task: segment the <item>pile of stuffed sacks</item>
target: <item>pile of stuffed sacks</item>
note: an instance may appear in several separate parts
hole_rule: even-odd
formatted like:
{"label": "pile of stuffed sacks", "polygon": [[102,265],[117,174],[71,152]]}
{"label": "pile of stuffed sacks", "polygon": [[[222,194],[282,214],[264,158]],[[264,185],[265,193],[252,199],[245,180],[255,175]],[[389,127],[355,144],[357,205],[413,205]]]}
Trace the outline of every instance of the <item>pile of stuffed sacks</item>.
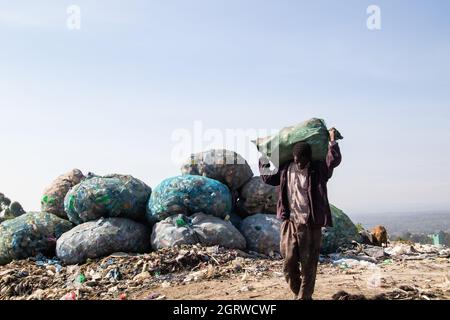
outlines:
{"label": "pile of stuffed sacks", "polygon": [[[181,168],[181,175],[163,180],[153,189],[141,181],[129,175],[114,174],[101,176],[89,172],[86,176],[79,170],[75,169],[56,178],[43,193],[40,212],[29,212],[0,224],[0,265],[38,255],[56,256],[65,264],[80,264],[89,259],[101,258],[116,252],[144,253],[163,248],[193,244],[208,246],[218,245],[226,248],[245,250],[273,257],[279,256],[280,222],[276,217],[277,188],[264,183],[260,177],[254,175],[247,162],[236,152],[218,149],[193,154]],[[358,229],[341,210],[331,205],[334,226],[323,230],[322,253],[334,252],[338,248],[359,239]]]}

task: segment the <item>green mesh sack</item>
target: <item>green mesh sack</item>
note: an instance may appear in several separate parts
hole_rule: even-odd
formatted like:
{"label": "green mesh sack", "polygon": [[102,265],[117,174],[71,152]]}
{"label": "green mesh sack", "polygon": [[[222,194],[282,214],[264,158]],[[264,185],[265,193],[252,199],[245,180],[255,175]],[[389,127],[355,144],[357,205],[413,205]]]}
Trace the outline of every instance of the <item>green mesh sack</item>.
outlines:
{"label": "green mesh sack", "polygon": [[155,187],[150,197],[147,208],[147,220],[152,224],[155,222],[165,219],[171,215],[178,214],[190,215],[197,212],[201,212],[223,218],[231,212],[232,202],[232,196],[227,186],[218,181],[203,176],[189,175],[177,176],[165,179],[159,185]]}
{"label": "green mesh sack", "polygon": [[361,241],[360,236],[357,228],[350,219],[343,211],[332,205],[330,207],[332,214],[333,227],[328,227],[323,229],[322,236],[322,241],[321,252],[325,254],[332,253],[337,251],[339,247],[350,245],[353,240],[359,242]]}
{"label": "green mesh sack", "polygon": [[293,147],[297,142],[304,141],[311,145],[312,151],[312,160],[324,160],[326,157],[328,149],[329,133],[324,121],[324,120],[314,118],[307,121],[291,126],[283,128],[278,134],[258,139],[252,141],[257,147],[258,151],[267,156],[272,163],[277,167],[281,166],[285,163],[293,159],[292,153]]}
{"label": "green mesh sack", "polygon": [[151,188],[141,181],[129,175],[112,174],[104,176],[91,176],[75,186],[68,192],[64,200],[64,208],[70,221],[76,224],[80,224],[86,222],[98,219],[102,217],[119,217],[128,218],[137,221],[145,221],[145,214],[147,202],[151,193]]}
{"label": "green mesh sack", "polygon": [[6,264],[13,260],[23,259],[41,254],[49,256],[54,256],[56,243],[57,239],[64,233],[68,231],[73,227],[72,223],[53,214],[44,212],[29,212],[18,217],[4,222],[0,224],[0,265]]}

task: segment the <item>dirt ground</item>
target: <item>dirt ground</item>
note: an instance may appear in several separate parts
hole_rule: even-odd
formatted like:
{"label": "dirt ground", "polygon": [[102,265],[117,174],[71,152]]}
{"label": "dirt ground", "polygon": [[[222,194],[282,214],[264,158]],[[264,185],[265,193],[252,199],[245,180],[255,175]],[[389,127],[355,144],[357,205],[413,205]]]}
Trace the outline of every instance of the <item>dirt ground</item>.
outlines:
{"label": "dirt ground", "polygon": [[[450,299],[450,264],[447,258],[436,258],[438,259],[403,261],[395,261],[391,264],[379,265],[374,269],[363,268],[345,269],[329,264],[320,264],[318,272],[314,299],[332,299],[333,294],[341,290],[354,294],[362,294],[369,298],[381,293],[390,293],[394,296],[400,296],[403,291],[399,287],[404,286],[417,288],[421,295],[421,299]],[[151,295],[166,299],[206,299],[241,300],[254,299],[263,300],[267,299],[274,300],[292,299],[292,295],[285,282],[281,269],[281,261],[276,263],[277,270],[270,273],[265,273],[259,277],[246,275],[245,270],[239,274],[233,274],[226,278],[214,279],[205,279],[167,286],[157,286],[145,291],[137,291],[130,295],[129,299],[148,299]],[[400,291],[398,293],[392,292],[396,290]]]}

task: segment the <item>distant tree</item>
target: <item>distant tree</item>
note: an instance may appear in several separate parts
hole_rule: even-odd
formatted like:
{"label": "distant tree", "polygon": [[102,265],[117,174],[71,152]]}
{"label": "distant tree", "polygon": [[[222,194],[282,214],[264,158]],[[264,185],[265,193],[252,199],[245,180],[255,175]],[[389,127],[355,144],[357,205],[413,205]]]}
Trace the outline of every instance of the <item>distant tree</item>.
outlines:
{"label": "distant tree", "polygon": [[6,207],[7,207],[11,204],[11,200],[9,198],[5,197],[3,197],[2,202],[2,204]]}
{"label": "distant tree", "polygon": [[1,221],[9,219],[14,218],[21,215],[25,213],[24,209],[23,208],[19,203],[15,201],[13,202],[2,193],[0,193],[0,223]]}
{"label": "distant tree", "polygon": [[9,208],[10,211],[13,216],[16,217],[21,215],[25,213],[24,209],[23,208],[20,203],[19,203],[15,201],[13,202],[12,202]]}

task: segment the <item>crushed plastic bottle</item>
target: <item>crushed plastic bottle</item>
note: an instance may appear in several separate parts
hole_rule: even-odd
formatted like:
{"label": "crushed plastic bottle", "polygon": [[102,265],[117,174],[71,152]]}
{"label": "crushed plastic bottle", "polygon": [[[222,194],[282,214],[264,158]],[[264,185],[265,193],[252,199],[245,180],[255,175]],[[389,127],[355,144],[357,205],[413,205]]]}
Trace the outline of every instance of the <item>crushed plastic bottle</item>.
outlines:
{"label": "crushed plastic bottle", "polygon": [[86,278],[84,274],[82,273],[78,275],[76,279],[76,282],[82,284],[80,283],[84,283],[86,280]]}
{"label": "crushed plastic bottle", "polygon": [[176,222],[177,227],[181,227],[186,226],[186,222],[181,218],[179,219],[177,219]]}

